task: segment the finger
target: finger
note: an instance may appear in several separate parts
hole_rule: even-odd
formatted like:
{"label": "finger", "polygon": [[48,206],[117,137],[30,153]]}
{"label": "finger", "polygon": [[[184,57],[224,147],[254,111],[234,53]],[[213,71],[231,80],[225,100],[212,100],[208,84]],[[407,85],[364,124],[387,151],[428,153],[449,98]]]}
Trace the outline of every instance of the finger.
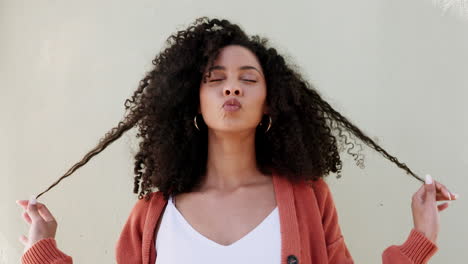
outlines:
{"label": "finger", "polygon": [[458,199],[459,197],[459,195],[455,193],[453,193],[449,191],[450,195],[451,195],[451,199],[454,200]]}
{"label": "finger", "polygon": [[56,220],[55,219],[51,212],[48,209],[44,204],[43,206],[39,208],[39,212],[44,220],[47,222],[51,222]]}
{"label": "finger", "polygon": [[37,201],[36,200],[34,196],[31,196],[30,200],[27,207],[27,211],[32,221],[38,221],[43,220],[38,211]]}
{"label": "finger", "polygon": [[23,217],[28,224],[32,224],[32,219],[31,219],[26,211],[23,212]]}
{"label": "finger", "polygon": [[447,195],[441,192],[436,192],[436,200],[439,201],[443,201],[447,200],[448,201],[455,200],[451,197],[453,197],[453,195],[449,198],[448,199]]}
{"label": "finger", "polygon": [[425,201],[431,203],[435,202],[436,196],[436,191],[434,182],[432,178],[429,174],[426,174],[426,178],[424,186],[425,188]]}
{"label": "finger", "polygon": [[446,198],[445,195],[441,194],[437,194],[436,197],[436,201],[451,201],[451,200]]}
{"label": "finger", "polygon": [[19,237],[19,241],[24,245],[22,246],[26,246],[28,243],[28,238],[26,236],[22,235]]}
{"label": "finger", "polygon": [[425,187],[423,183],[420,188],[414,193],[414,197],[416,197],[418,201],[422,202],[424,199],[425,191]]}
{"label": "finger", "polygon": [[446,198],[447,199],[451,200],[451,197],[447,187],[442,184],[436,181],[434,181],[437,193],[442,193]]}
{"label": "finger", "polygon": [[437,193],[436,196],[436,201],[452,201],[457,200],[458,196],[457,196],[454,194],[450,193],[451,197],[451,199],[447,199],[445,195],[441,193]]}
{"label": "finger", "polygon": [[437,207],[439,212],[444,210],[444,209],[448,208],[449,204],[448,202],[444,203],[441,203],[443,204],[437,205]]}
{"label": "finger", "polygon": [[16,200],[16,203],[22,207],[22,208],[26,210],[27,208],[28,200]]}
{"label": "finger", "polygon": [[[16,203],[21,206],[24,210],[26,210],[29,202],[29,200],[16,200]],[[44,206],[44,204],[39,202],[36,203],[36,204],[38,207],[39,208],[43,206]]]}

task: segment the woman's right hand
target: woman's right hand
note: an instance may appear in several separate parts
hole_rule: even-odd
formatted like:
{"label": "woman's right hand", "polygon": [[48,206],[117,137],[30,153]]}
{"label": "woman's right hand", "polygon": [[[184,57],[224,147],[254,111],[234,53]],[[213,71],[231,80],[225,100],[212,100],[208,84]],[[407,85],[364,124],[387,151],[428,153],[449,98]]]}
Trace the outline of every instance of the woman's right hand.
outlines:
{"label": "woman's right hand", "polygon": [[[25,246],[23,254],[37,242],[42,239],[47,238],[55,238],[57,227],[57,222],[51,213],[45,205],[45,204],[36,202],[32,197],[30,200],[18,200],[15,202],[24,209],[23,214],[24,219],[30,226],[28,237],[21,235],[19,239],[21,243]],[[32,199],[33,203],[30,202]]]}
{"label": "woman's right hand", "polygon": [[411,203],[414,224],[414,228],[422,233],[435,244],[438,236],[440,221],[439,212],[447,208],[449,204],[447,202],[437,205],[437,201],[445,201],[454,200],[458,198],[457,194],[450,193],[445,186],[436,181],[433,181],[430,175],[426,175],[426,183],[421,186],[417,192],[412,196],[412,205]]}

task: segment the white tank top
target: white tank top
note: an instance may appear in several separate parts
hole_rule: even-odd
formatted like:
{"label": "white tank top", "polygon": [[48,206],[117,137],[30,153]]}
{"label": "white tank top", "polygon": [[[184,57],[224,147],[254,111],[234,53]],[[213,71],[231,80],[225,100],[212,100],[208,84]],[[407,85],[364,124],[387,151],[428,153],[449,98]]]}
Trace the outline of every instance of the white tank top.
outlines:
{"label": "white tank top", "polygon": [[256,227],[246,235],[239,240],[228,246],[219,244],[207,238],[194,229],[185,219],[175,206],[170,195],[166,208],[163,213],[159,229],[156,238],[155,246],[157,251],[156,264],[217,264],[221,263],[226,264],[250,263],[263,264],[280,264],[281,258],[281,241],[278,206]]}

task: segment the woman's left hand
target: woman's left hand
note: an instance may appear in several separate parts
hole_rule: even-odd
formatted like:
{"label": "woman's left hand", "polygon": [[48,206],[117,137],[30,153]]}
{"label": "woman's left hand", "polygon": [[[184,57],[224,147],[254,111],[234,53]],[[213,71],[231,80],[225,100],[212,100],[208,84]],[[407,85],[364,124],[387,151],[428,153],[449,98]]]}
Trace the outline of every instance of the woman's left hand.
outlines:
{"label": "woman's left hand", "polygon": [[437,205],[437,201],[452,201],[458,198],[456,194],[450,193],[448,189],[442,184],[433,180],[430,176],[426,180],[426,184],[423,184],[416,193],[415,192],[412,198],[412,208],[414,227],[417,230],[421,232],[434,243],[436,243],[439,231],[440,219],[439,212],[446,209],[449,204],[447,202]]}
{"label": "woman's left hand", "polygon": [[29,200],[17,200],[16,203],[21,206],[22,206],[25,211],[23,213],[23,218],[30,226],[28,237],[21,235],[19,239],[21,243],[25,246],[23,254],[37,242],[42,239],[49,238],[55,238],[57,227],[57,222],[53,216],[44,204],[40,203],[30,203]]}

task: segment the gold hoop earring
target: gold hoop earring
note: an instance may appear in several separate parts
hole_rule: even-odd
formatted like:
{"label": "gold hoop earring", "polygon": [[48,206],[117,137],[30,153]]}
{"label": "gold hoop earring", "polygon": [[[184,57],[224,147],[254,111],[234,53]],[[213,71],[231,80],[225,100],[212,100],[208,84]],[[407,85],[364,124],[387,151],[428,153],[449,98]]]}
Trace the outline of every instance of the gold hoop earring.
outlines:
{"label": "gold hoop earring", "polygon": [[197,123],[197,118],[196,120],[198,113],[196,116],[195,114],[194,120],[194,124],[197,130],[200,131],[200,130]]}
{"label": "gold hoop earring", "polygon": [[[270,115],[268,115],[269,119],[269,122],[268,127],[264,133],[267,133],[269,131],[272,124],[272,119]],[[259,125],[262,125],[262,123],[261,121]]]}

